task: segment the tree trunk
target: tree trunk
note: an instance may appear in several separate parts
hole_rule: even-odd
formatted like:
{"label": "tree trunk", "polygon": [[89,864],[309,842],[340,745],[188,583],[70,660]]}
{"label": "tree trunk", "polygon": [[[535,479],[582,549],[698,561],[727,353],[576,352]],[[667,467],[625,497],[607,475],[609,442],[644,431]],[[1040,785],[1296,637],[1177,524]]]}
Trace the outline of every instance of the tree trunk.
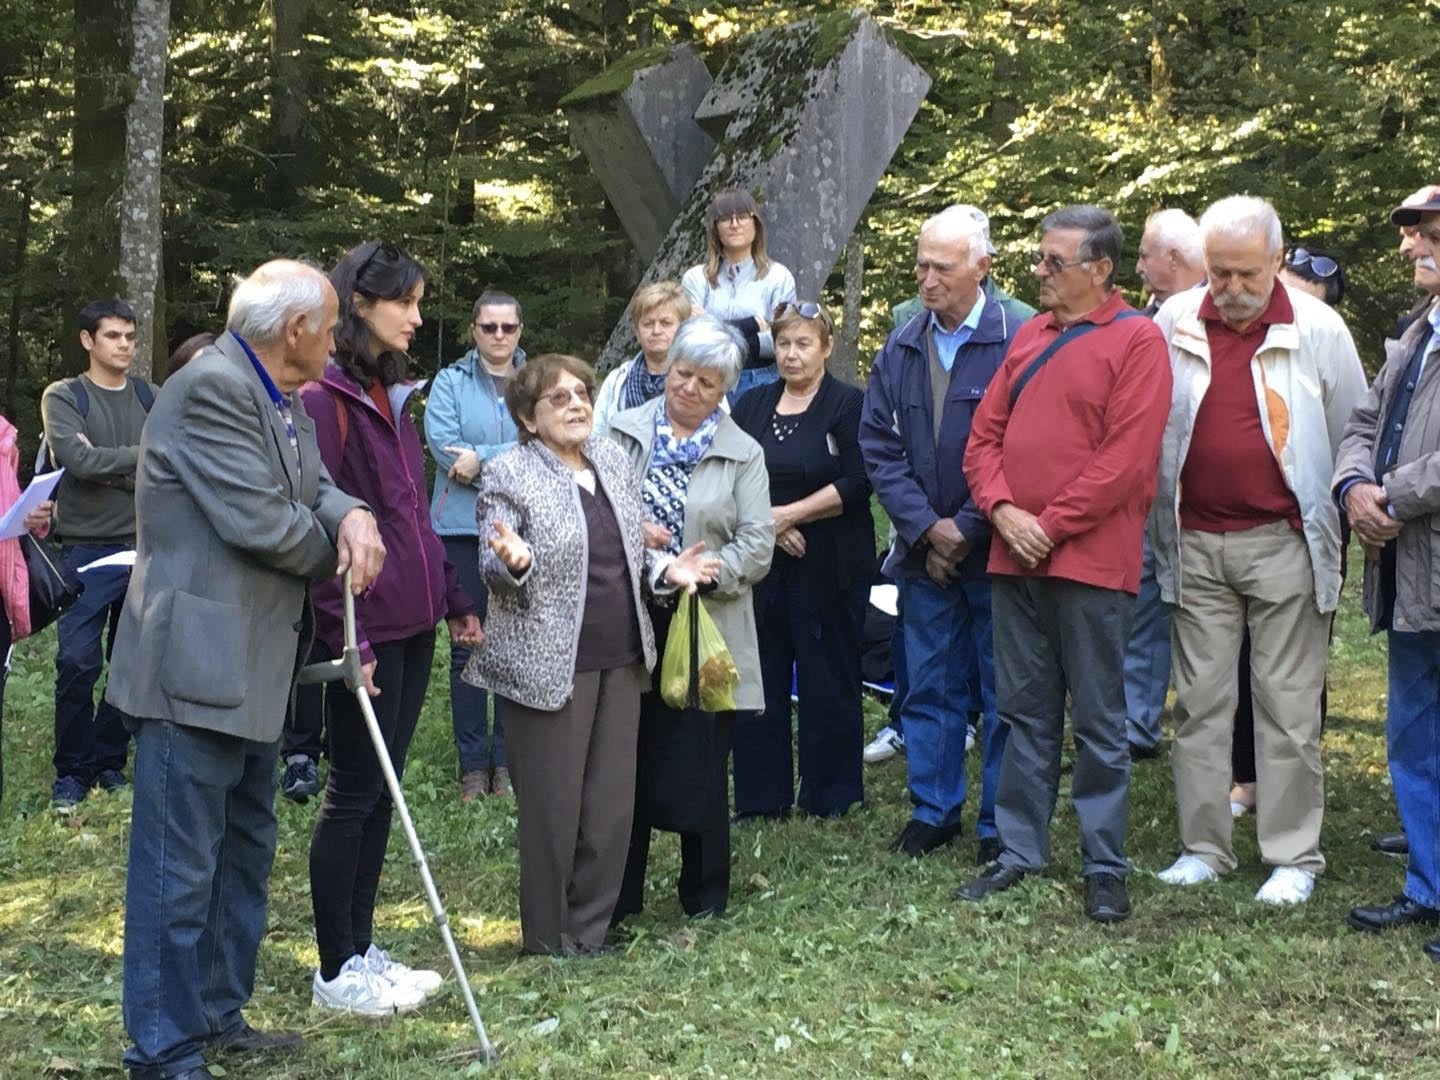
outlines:
{"label": "tree trunk", "polygon": [[858,349],[863,288],[864,260],[864,243],[858,227],[848,241],[844,250],[844,295],[842,320],[835,348],[827,367],[831,374],[853,385],[860,385]]}
{"label": "tree trunk", "polygon": [[[160,184],[163,136],[164,87],[169,28],[169,0],[134,0],[132,65],[134,92],[127,114],[125,165],[120,228],[120,271],[130,301],[137,314],[134,372],[147,379],[152,371],[162,366],[166,342],[163,326],[159,326],[156,300],[160,269],[162,209]],[[162,363],[152,362],[159,352]]]}
{"label": "tree trunk", "polygon": [[[72,138],[72,210],[69,224],[68,299],[67,322],[86,302],[120,294],[118,212],[125,165],[126,111],[131,95],[131,35],[118,30],[130,27],[134,0],[74,0],[75,42],[75,84]],[[77,371],[85,356],[73,331],[64,338],[66,367]]]}
{"label": "tree trunk", "polygon": [[33,192],[30,183],[26,182],[20,188],[20,211],[18,216],[13,263],[14,288],[11,299],[8,324],[8,358],[4,386],[4,416],[17,417],[16,389],[21,370],[24,365],[20,335],[29,227],[33,201]]}
{"label": "tree trunk", "polygon": [[304,66],[301,59],[305,23],[310,14],[313,0],[271,0],[272,26],[270,41],[270,75],[269,156],[272,168],[265,182],[270,207],[277,210],[289,209],[298,201],[300,192],[310,180],[311,164],[306,128],[309,98]]}

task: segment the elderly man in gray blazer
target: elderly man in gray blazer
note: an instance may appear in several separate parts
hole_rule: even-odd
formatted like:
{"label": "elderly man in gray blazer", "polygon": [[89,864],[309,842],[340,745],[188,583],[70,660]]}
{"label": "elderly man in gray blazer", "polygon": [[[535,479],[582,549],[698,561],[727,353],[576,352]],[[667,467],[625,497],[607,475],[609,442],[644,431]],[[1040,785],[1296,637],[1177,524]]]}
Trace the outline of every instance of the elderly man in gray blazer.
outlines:
{"label": "elderly man in gray blazer", "polygon": [[294,680],[313,636],[307,584],[349,568],[357,592],[378,575],[385,551],[368,508],[335,488],[318,455],[313,424],[292,391],[320,376],[332,347],[338,300],[323,274],[299,262],[266,263],[238,286],[230,304],[227,333],[166,382],[143,431],[136,482],[137,560],[116,641],[107,698],[135,721],[134,807],[126,895],[122,1016],[133,1044],[123,1059],[136,1080],[209,1077],[205,1054],[219,1048],[240,1052],[300,1045],[300,1036],[258,1032],[240,1012],[251,995],[277,833],[273,804],[278,741]]}

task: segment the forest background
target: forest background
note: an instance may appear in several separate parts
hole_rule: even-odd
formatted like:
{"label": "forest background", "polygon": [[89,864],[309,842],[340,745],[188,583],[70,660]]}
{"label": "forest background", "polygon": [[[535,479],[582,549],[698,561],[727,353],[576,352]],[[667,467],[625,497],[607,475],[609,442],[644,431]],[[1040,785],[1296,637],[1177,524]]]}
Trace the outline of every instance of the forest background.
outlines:
{"label": "forest background", "polygon": [[[632,49],[687,41],[716,72],[736,39],[753,30],[855,5],[705,4],[691,0],[570,0],[566,2],[277,0],[5,0],[0,10],[0,404],[33,443],[40,390],[82,366],[71,319],[83,300],[124,291],[118,266],[127,109],[140,86],[132,26],[169,8],[157,44],[166,61],[160,170],[161,246],[152,368],[161,372],[168,348],[195,331],[221,327],[232,278],[270,257],[304,255],[328,266],[352,244],[374,236],[401,242],[431,270],[413,362],[422,376],[463,352],[472,299],[487,285],[512,290],[525,304],[525,347],[595,356],[644,270],[568,132],[558,101]],[[857,229],[865,248],[860,363],[884,340],[890,305],[911,294],[914,233],[923,217],[952,201],[975,202],[991,214],[1000,283],[1033,301],[1027,255],[1042,215],[1067,202],[1094,201],[1115,211],[1127,232],[1120,284],[1138,300],[1133,256],[1146,213],[1166,205],[1198,211],[1221,195],[1252,191],[1275,201],[1288,239],[1337,252],[1348,268],[1352,289],[1343,306],[1368,364],[1411,297],[1387,211],[1409,192],[1439,178],[1434,68],[1440,1],[1354,0],[1337,5],[1276,0],[1049,0],[937,3],[898,1],[866,8],[935,81]],[[825,297],[839,306],[842,276],[838,265]]]}

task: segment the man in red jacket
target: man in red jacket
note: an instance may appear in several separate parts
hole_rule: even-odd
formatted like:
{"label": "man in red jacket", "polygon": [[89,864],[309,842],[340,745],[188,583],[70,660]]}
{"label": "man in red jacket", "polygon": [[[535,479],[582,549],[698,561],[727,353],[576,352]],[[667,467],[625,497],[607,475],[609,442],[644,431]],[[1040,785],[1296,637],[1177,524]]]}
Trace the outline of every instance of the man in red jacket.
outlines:
{"label": "man in red jacket", "polygon": [[1020,329],[976,414],[963,465],[977,505],[990,519],[1000,543],[992,543],[988,567],[992,577],[997,700],[1000,716],[1012,726],[997,794],[997,824],[1004,852],[979,878],[956,889],[956,897],[974,902],[1014,885],[1049,862],[1049,825],[1057,793],[1067,691],[1077,751],[1071,792],[1081,830],[1086,914],[1099,922],[1120,922],[1131,912],[1125,885],[1129,766],[1122,664],[1141,572],[1141,535],[1155,489],[1157,460],[1171,399],[1171,372],[1164,339],[1152,322],[1128,305],[1113,285],[1123,237],[1115,217],[1098,207],[1073,205],[1044,219],[1040,247],[1032,256],[1043,312]]}

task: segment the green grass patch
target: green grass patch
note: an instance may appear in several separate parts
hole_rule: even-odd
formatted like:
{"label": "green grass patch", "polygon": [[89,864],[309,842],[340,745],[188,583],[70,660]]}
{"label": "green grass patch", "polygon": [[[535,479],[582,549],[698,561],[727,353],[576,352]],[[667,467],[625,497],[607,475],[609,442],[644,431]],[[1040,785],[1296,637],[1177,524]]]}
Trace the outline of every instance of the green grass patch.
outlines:
{"label": "green grass patch", "polygon": [[[1350,585],[1332,653],[1331,722],[1325,738],[1329,799],[1323,844],[1331,866],[1306,907],[1277,912],[1252,901],[1261,880],[1251,817],[1237,824],[1238,870],[1221,884],[1179,892],[1152,878],[1177,852],[1168,759],[1137,764],[1132,792],[1133,919],[1105,929],[1082,917],[1077,830],[1062,787],[1052,872],[982,907],[951,901],[950,889],[973,872],[974,837],[919,863],[886,854],[885,845],[908,816],[903,759],[867,770],[867,806],[839,821],[794,820],[736,829],[730,918],[687,924],[673,895],[679,860],[673,836],[656,840],[647,913],[620,936],[621,952],[592,961],[519,958],[513,802],[458,803],[443,661],[439,658],[405,786],[490,1032],[506,1053],[497,1075],[567,1077],[1327,1077],[1439,1077],[1437,967],[1420,953],[1421,931],[1376,938],[1348,933],[1342,921],[1349,905],[1386,899],[1401,886],[1401,865],[1368,852],[1369,837],[1396,827],[1383,746],[1384,642],[1367,636]],[[0,1077],[117,1076],[124,1039],[120,1018],[121,934],[129,797],[96,795],[63,819],[48,811],[53,636],[18,648],[6,712],[7,791],[0,834]],[[306,856],[315,808],[279,800],[280,840],[251,1021],[259,1026],[301,1028],[310,1040],[304,1053],[262,1062],[229,1061],[229,1076],[306,1078],[464,1077],[483,1073],[463,1055],[474,1041],[454,982],[420,1014],[376,1024],[311,1011],[308,988],[315,957]],[[444,954],[397,827],[376,918],[381,943],[407,962],[446,970]]]}

